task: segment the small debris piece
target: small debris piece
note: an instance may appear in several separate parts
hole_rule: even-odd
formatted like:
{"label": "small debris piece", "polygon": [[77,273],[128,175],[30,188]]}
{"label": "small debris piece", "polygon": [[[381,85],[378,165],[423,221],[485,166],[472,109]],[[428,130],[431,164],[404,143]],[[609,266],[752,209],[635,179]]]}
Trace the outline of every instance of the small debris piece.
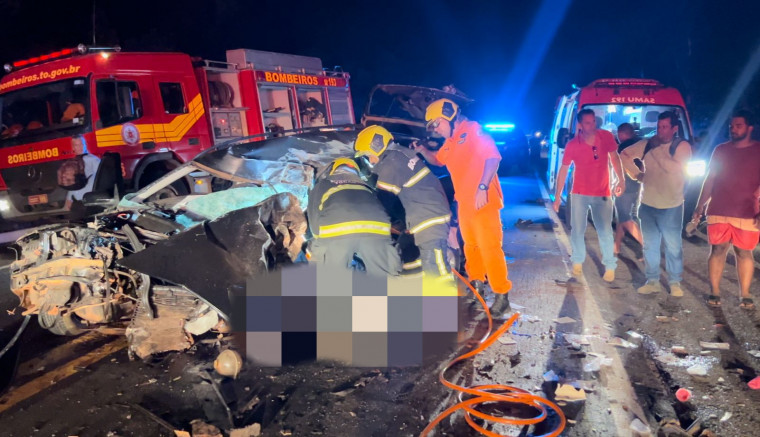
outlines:
{"label": "small debris piece", "polygon": [[688,355],[688,353],[685,347],[681,346],[673,346],[671,347],[671,351],[673,354],[680,355]]}
{"label": "small debris piece", "polygon": [[577,423],[576,421],[571,419],[567,419],[567,423],[568,423],[572,425],[576,424]]}
{"label": "small debris piece", "polygon": [[191,437],[191,435],[189,432],[181,430],[174,430],[175,436],[176,437]]}
{"label": "small debris piece", "polygon": [[619,337],[612,337],[607,343],[614,346],[619,347],[629,348],[633,349],[639,347],[635,344],[630,342]]}
{"label": "small debris piece", "polygon": [[550,382],[551,381],[558,381],[559,379],[558,375],[552,370],[547,371],[543,376],[544,381]]}
{"label": "small debris piece", "polygon": [[704,366],[697,364],[688,368],[687,371],[688,374],[694,376],[706,376],[707,374],[707,370]]}
{"label": "small debris piece", "polygon": [[153,384],[157,382],[157,379],[155,378],[150,378],[148,381],[140,385],[149,385]]}
{"label": "small debris piece", "polygon": [[512,303],[510,301],[510,307],[514,309],[521,310],[525,309],[527,307],[518,304]]}
{"label": "small debris piece", "polygon": [[564,334],[564,338],[568,343],[572,345],[573,343],[581,345],[586,345],[586,346],[590,345],[590,343],[585,335],[571,334]]}
{"label": "small debris piece", "polygon": [[671,321],[672,320],[670,317],[666,316],[662,316],[658,315],[657,317],[656,315],[656,320],[659,322],[667,323]]}
{"label": "small debris piece", "polygon": [[719,377],[718,380],[719,383],[721,383],[725,381],[725,379],[721,377]]}
{"label": "small debris piece", "polygon": [[520,316],[521,320],[533,323],[541,321],[541,320],[539,317],[531,315],[522,315]]}
{"label": "small debris piece", "polygon": [[192,427],[192,437],[223,437],[222,433],[216,426],[206,423],[200,419],[195,419],[190,423]]}
{"label": "small debris piece", "polygon": [[723,422],[727,421],[728,420],[732,417],[732,413],[731,412],[727,412],[721,417],[720,421]]}
{"label": "small debris piece", "polygon": [[499,342],[506,345],[515,345],[516,341],[507,333],[506,333],[501,336],[498,339]]}
{"label": "small debris piece", "polygon": [[649,428],[639,419],[637,418],[632,421],[630,426],[633,431],[641,435],[649,435],[651,434]]}
{"label": "small debris piece", "polygon": [[574,323],[576,322],[576,320],[570,317],[564,316],[562,317],[554,320],[554,321],[559,324]]}
{"label": "small debris piece", "polygon": [[586,395],[584,390],[578,389],[569,384],[559,384],[555,392],[555,396],[556,400],[561,401],[578,401],[586,399]]}
{"label": "small debris piece", "polygon": [[760,358],[760,350],[749,350],[748,353],[754,357],[756,358]]}
{"label": "small debris piece", "polygon": [[748,385],[751,389],[756,390],[760,389],[760,376],[758,377],[757,377],[748,382]]}
{"label": "small debris piece", "polygon": [[257,437],[261,435],[261,425],[258,423],[254,423],[246,427],[230,430],[229,437]]}
{"label": "small debris piece", "polygon": [[627,334],[630,337],[635,339],[639,339],[643,338],[643,336],[637,332],[630,330],[632,331],[627,331],[626,335]]}
{"label": "small debris piece", "polygon": [[703,342],[700,341],[700,346],[704,349],[730,350],[729,349],[730,347],[731,346],[727,343]]}

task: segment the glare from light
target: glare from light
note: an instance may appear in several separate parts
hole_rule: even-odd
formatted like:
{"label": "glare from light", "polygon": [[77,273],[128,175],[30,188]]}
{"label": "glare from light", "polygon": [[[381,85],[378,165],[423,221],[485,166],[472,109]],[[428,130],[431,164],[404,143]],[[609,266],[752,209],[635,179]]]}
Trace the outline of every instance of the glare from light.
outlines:
{"label": "glare from light", "polygon": [[102,52],[101,55],[102,58],[104,59],[108,59],[110,55],[110,54],[106,52]]}
{"label": "glare from light", "polygon": [[626,106],[623,111],[624,116],[625,115],[628,115],[636,113],[637,113],[640,111],[636,108],[638,107],[630,106]]}
{"label": "glare from light", "polygon": [[543,146],[546,146],[548,143],[546,139],[542,139],[544,140],[541,140],[540,144]]}
{"label": "glare from light", "polygon": [[515,129],[515,125],[511,123],[490,123],[484,125],[484,129],[488,131],[495,132],[509,132]]}
{"label": "glare from light", "polygon": [[542,136],[542,132],[539,130],[534,133],[534,135],[536,138],[540,138]]}
{"label": "glare from light", "polygon": [[616,113],[617,111],[617,106],[615,105],[608,105],[607,110],[608,113]]}
{"label": "glare from light", "polygon": [[507,143],[503,141],[498,141],[494,143],[497,145],[504,145]]}
{"label": "glare from light", "polygon": [[2,199],[1,201],[0,199],[0,212],[5,212],[10,211],[10,202],[7,200],[6,199]]}
{"label": "glare from light", "polygon": [[707,168],[707,164],[705,160],[695,160],[687,162],[687,175],[690,177],[703,177],[706,173]]}

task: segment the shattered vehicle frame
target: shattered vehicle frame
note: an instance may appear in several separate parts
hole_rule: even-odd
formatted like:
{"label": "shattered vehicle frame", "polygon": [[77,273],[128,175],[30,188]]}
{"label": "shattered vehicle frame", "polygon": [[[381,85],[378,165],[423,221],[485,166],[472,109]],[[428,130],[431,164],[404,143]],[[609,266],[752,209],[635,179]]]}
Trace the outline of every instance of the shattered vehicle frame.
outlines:
{"label": "shattered vehicle frame", "polygon": [[[306,128],[291,135],[273,138],[263,135],[224,144],[210,149],[139,191],[126,196],[112,208],[83,223],[59,224],[38,228],[18,239],[17,260],[11,264],[11,291],[18,296],[25,315],[36,314],[41,327],[58,335],[75,335],[87,330],[118,326],[124,327],[128,339],[130,356],[144,358],[160,352],[188,349],[195,341],[194,337],[210,333],[222,334],[230,332],[231,298],[250,277],[296,260],[301,252],[307,228],[304,212],[308,191],[317,172],[337,157],[353,156],[354,127]],[[159,198],[164,189],[184,178],[192,183],[193,193],[187,196]]]}

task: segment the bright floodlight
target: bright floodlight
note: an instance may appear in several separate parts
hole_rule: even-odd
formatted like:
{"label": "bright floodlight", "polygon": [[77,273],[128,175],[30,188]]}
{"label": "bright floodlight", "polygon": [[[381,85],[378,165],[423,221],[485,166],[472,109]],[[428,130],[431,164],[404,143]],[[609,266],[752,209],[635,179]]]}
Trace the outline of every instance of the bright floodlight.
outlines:
{"label": "bright floodlight", "polygon": [[690,177],[703,177],[706,173],[707,165],[705,160],[694,160],[688,162],[687,167],[687,175]]}

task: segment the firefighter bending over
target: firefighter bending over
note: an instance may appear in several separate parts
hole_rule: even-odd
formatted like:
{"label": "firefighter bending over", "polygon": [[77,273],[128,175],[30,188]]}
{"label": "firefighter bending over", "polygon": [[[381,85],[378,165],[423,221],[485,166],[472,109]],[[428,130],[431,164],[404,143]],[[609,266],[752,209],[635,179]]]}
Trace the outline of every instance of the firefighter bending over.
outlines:
{"label": "firefighter bending over", "polygon": [[438,179],[414,150],[400,146],[394,142],[392,134],[381,126],[370,126],[361,131],[358,135],[355,143],[356,157],[365,157],[377,178],[376,188],[393,194],[398,197],[404,209],[406,221],[406,229],[414,238],[415,243],[419,249],[421,266],[425,274],[450,277],[450,269],[445,259],[451,214],[447,198]]}
{"label": "firefighter bending over", "polygon": [[319,175],[309,195],[307,211],[310,231],[314,237],[310,245],[311,261],[348,269],[356,255],[361,261],[369,275],[399,275],[401,268],[400,257],[392,241],[390,220],[382,205],[371,188],[362,180],[357,163],[351,158],[339,158],[329,165],[326,171]]}
{"label": "firefighter bending over", "polygon": [[464,246],[467,273],[474,287],[484,291],[486,278],[496,296],[491,308],[492,316],[500,318],[511,308],[507,296],[513,284],[507,279],[508,271],[502,247],[503,232],[501,224],[500,211],[503,205],[503,198],[498,179],[496,175],[501,157],[492,139],[483,132],[479,124],[470,121],[461,115],[458,105],[449,99],[440,99],[433,102],[427,107],[425,118],[428,123],[428,130],[445,139],[443,146],[435,153],[421,145],[415,149],[434,165],[445,165],[450,172],[458,206],[458,215]]}

